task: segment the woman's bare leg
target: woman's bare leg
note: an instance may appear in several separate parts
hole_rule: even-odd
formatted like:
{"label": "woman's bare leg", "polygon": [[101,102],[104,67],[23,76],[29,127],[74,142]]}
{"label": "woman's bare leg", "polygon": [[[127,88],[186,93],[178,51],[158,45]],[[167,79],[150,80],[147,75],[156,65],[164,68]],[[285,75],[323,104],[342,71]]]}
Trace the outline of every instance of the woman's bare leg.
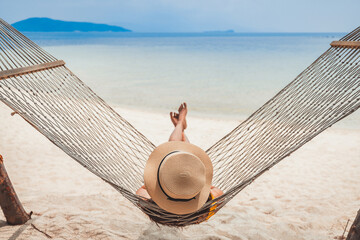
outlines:
{"label": "woman's bare leg", "polygon": [[186,132],[183,132],[182,141],[190,143],[185,133]]}
{"label": "woman's bare leg", "polygon": [[169,141],[182,141],[183,139],[183,129],[184,131],[183,125],[182,123],[178,123],[177,125],[171,134],[169,138]]}
{"label": "woman's bare leg", "polygon": [[180,105],[179,110],[179,114],[170,112],[170,116],[171,120],[173,123],[175,127],[175,128],[170,136],[169,141],[182,141],[189,142],[189,141],[184,132],[184,131],[186,128],[186,123],[187,107],[186,103],[184,103]]}
{"label": "woman's bare leg", "polygon": [[[174,112],[170,112],[170,118],[175,128],[178,123],[179,119],[179,114]],[[190,143],[187,136],[186,135],[184,131],[182,133],[182,137],[181,141],[187,142]]]}

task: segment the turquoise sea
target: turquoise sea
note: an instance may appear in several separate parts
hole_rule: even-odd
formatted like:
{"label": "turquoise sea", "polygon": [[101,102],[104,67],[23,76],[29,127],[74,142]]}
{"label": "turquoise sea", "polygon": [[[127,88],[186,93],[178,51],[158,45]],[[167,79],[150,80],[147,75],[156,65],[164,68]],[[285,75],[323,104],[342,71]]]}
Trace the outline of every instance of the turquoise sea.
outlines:
{"label": "turquoise sea", "polygon": [[76,74],[100,96],[111,105],[144,110],[167,112],[174,110],[183,101],[187,102],[191,111],[195,115],[242,119],[252,113],[297,76],[321,54],[330,47],[331,42],[342,37],[346,33],[78,33],[24,33],[31,39],[59,59],[63,59],[71,70]]}

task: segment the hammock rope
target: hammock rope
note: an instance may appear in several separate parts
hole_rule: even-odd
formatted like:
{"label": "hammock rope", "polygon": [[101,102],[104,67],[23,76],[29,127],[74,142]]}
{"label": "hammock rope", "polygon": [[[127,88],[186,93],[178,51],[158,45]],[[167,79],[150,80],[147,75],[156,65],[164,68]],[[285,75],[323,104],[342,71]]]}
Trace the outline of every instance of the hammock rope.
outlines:
{"label": "hammock rope", "polygon": [[66,67],[63,62],[50,55],[0,18],[0,99],[51,141],[87,169],[108,183],[153,220],[161,224],[173,226],[184,226],[199,223],[211,217],[238,193],[263,173],[329,127],[356,110],[360,107],[360,27],[356,29],[338,41],[332,43],[331,47],[282,90],[232,131],[207,150],[214,167],[213,183],[226,193],[220,197],[208,202],[199,210],[191,214],[177,215],[164,211],[151,201],[145,201],[134,193],[143,183],[143,171],[148,157],[156,146],[110,107]]}

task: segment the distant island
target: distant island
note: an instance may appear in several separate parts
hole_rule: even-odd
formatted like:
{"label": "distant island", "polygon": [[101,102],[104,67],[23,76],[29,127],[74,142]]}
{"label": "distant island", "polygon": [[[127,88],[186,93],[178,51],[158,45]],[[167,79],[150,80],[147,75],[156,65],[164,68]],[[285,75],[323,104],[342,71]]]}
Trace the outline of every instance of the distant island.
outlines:
{"label": "distant island", "polygon": [[222,30],[208,31],[204,31],[204,33],[235,33],[235,31],[231,29],[227,30]]}
{"label": "distant island", "polygon": [[131,32],[131,30],[122,27],[109,25],[105,24],[99,24],[87,22],[76,22],[68,21],[56,20],[49,18],[30,18],[23,20],[12,24],[13,27],[20,31],[35,32],[109,32],[107,31],[116,32]]}

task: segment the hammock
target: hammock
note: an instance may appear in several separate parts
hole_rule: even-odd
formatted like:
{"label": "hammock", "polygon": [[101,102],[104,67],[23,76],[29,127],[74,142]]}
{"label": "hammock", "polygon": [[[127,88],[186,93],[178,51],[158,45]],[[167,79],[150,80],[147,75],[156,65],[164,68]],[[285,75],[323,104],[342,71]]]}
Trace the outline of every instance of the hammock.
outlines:
{"label": "hammock", "polygon": [[224,195],[206,203],[202,208],[192,214],[178,215],[161,210],[153,201],[145,201],[134,193],[143,183],[143,170],[148,157],[155,147],[150,141],[110,107],[66,67],[64,62],[53,57],[0,18],[0,99],[51,141],[87,169],[108,183],[153,220],[158,223],[173,226],[184,226],[199,223],[211,217],[238,193],[263,173],[330,126],[356,110],[360,105],[360,40],[360,27],[338,41],[331,43],[331,47],[281,91],[232,131],[216,143],[206,151],[212,160],[214,168],[213,184],[224,191]]}

